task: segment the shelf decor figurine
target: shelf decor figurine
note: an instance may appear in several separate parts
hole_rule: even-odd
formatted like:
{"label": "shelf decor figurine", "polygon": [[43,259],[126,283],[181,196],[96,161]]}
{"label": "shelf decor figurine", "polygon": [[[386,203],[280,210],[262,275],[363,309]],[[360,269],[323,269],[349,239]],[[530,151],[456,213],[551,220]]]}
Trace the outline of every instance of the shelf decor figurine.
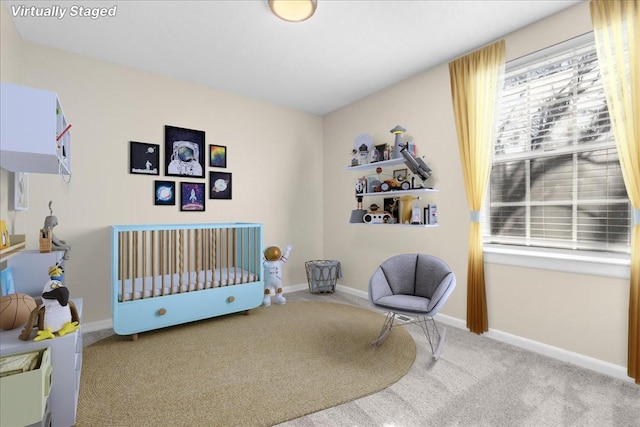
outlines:
{"label": "shelf decor figurine", "polygon": [[284,255],[278,246],[271,246],[265,249],[263,255],[264,259],[263,263],[264,269],[264,291],[263,306],[268,307],[271,305],[271,297],[274,296],[274,303],[282,305],[286,304],[286,299],[283,294],[282,283],[282,265],[287,262],[289,256],[292,249],[290,244],[286,246]]}
{"label": "shelf decor figurine", "polygon": [[407,130],[399,125],[397,125],[389,131],[395,136],[393,152],[393,159],[400,158],[402,157],[401,150],[403,148],[402,139],[402,134]]}
{"label": "shelf decor figurine", "polygon": [[1,237],[0,248],[8,248],[10,245],[10,237],[7,229],[5,220],[0,220],[0,235]]}
{"label": "shelf decor figurine", "polygon": [[363,194],[366,188],[366,178],[357,178],[355,185],[355,193],[357,204],[356,209],[351,211],[350,223],[362,223],[364,216],[367,212],[367,210],[363,209]]}
{"label": "shelf decor figurine", "polygon": [[63,270],[59,263],[49,268],[48,272],[50,279],[45,283],[42,294],[42,305],[32,310],[27,324],[18,338],[24,341],[29,339],[34,328],[37,327],[37,334],[33,340],[37,342],[42,340],[55,338],[57,336],[62,336],[79,329],[79,315],[76,307],[72,300],[70,301],[68,288],[63,283]]}
{"label": "shelf decor figurine", "polygon": [[44,225],[43,229],[40,230],[41,236],[45,236],[46,239],[51,239],[51,249],[56,250],[63,250],[64,254],[63,259],[68,261],[69,257],[70,247],[65,240],[58,239],[53,232],[53,229],[58,223],[57,217],[53,215],[52,207],[52,201],[50,201],[49,204],[50,215],[45,218]]}
{"label": "shelf decor figurine", "polygon": [[423,183],[431,176],[431,170],[427,164],[420,158],[415,158],[408,149],[409,144],[408,143],[401,147],[400,154],[405,158],[405,163],[411,171],[415,175],[419,176]]}
{"label": "shelf decor figurine", "polygon": [[352,157],[351,166],[355,166],[362,165],[370,163],[370,157],[371,151],[373,147],[373,136],[366,134],[360,134],[355,137],[352,153]]}

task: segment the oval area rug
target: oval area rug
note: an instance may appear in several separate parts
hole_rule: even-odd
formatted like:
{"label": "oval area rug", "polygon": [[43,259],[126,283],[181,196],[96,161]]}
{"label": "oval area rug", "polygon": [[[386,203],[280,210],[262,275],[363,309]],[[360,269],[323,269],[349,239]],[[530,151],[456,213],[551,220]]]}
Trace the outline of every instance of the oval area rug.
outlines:
{"label": "oval area rug", "polygon": [[404,328],[393,328],[386,341],[378,348],[369,343],[377,337],[384,320],[384,315],[366,309],[344,304],[321,302],[290,302],[285,305],[253,308],[249,315],[234,314],[140,334],[137,341],[114,335],[88,346],[84,350],[76,426],[270,426],[362,397],[386,388],[406,374],[415,360],[416,350],[414,340]]}

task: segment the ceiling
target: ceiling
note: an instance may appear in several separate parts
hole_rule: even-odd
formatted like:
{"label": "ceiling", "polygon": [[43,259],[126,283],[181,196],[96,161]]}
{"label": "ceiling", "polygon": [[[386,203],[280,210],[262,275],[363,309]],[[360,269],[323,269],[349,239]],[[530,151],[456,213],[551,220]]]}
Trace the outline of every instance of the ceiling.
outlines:
{"label": "ceiling", "polygon": [[[323,115],[423,71],[469,52],[515,30],[572,6],[582,0],[500,0],[496,1],[378,0],[319,0],[315,16],[299,24],[282,21],[271,14],[266,0],[168,1],[22,1],[3,1],[23,40],[231,92],[319,115]],[[63,18],[48,17],[14,16],[19,5],[40,8],[55,5],[69,9]],[[73,5],[111,8],[117,6],[114,17],[89,18],[71,15]]]}

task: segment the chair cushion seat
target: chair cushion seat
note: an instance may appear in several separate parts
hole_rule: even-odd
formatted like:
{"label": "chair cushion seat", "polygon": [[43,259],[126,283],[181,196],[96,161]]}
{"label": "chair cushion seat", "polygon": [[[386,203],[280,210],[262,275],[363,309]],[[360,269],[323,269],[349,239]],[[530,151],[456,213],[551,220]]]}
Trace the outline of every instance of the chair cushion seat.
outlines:
{"label": "chair cushion seat", "polygon": [[429,298],[410,295],[397,294],[393,295],[383,296],[373,301],[376,306],[390,308],[388,309],[418,313],[428,313],[429,311],[428,307],[430,302]]}

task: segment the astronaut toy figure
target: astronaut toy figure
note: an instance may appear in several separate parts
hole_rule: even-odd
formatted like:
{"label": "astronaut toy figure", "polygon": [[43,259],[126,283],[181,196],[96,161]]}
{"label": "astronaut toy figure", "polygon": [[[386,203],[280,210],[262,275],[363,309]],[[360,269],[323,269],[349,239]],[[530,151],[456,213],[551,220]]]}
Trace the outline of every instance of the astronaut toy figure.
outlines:
{"label": "astronaut toy figure", "polygon": [[271,305],[271,297],[275,296],[273,301],[277,304],[285,304],[286,300],[282,293],[282,266],[287,260],[292,248],[292,245],[287,245],[283,255],[279,247],[275,246],[271,246],[264,250],[264,256],[263,264],[264,268],[264,295],[263,304],[266,308]]}

